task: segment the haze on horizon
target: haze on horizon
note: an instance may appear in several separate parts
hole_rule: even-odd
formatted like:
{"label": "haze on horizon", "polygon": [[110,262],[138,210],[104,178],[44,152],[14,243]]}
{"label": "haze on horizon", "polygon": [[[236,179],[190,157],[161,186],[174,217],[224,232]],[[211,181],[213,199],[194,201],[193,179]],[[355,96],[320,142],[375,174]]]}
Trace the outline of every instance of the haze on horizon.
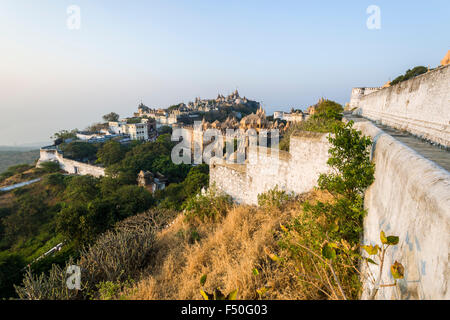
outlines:
{"label": "haze on horizon", "polygon": [[[273,111],[307,107],[323,96],[343,104],[348,102],[352,86],[379,86],[417,65],[436,67],[449,48],[450,2],[442,0],[428,1],[331,1],[311,2],[289,1],[161,1],[75,0],[65,1],[0,0],[0,145],[16,145],[47,141],[52,134],[62,129],[84,128],[101,120],[102,115],[114,111],[124,117],[132,115],[140,101],[151,107],[167,107],[175,103],[192,101],[195,97],[214,98],[220,93],[228,94],[237,87],[241,95],[261,102],[269,115]],[[365,24],[369,16],[365,11],[372,4],[381,8],[381,29],[369,30]],[[69,31],[67,7],[74,4],[81,9],[81,29]]]}

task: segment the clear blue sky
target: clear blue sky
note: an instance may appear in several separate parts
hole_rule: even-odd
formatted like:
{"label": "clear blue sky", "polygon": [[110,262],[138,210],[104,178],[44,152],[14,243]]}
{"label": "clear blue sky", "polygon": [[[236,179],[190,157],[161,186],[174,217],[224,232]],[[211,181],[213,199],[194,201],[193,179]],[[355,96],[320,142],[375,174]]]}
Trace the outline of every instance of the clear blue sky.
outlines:
{"label": "clear blue sky", "polygon": [[[262,102],[269,114],[278,109],[303,108],[314,103],[322,96],[344,103],[349,101],[350,89],[355,86],[379,86],[415,65],[436,66],[450,47],[450,1],[443,1],[273,1],[251,0],[204,1],[72,0],[0,0],[0,146],[44,141],[60,129],[83,128],[100,119],[103,114],[114,110],[122,116],[132,115],[141,99],[150,107],[166,107],[182,101],[187,102],[198,96],[205,98],[215,97],[218,92],[228,94],[237,87],[241,94]],[[81,10],[81,30],[69,30],[66,25],[68,5],[78,5]],[[381,30],[368,30],[366,8],[373,4],[381,8]]]}

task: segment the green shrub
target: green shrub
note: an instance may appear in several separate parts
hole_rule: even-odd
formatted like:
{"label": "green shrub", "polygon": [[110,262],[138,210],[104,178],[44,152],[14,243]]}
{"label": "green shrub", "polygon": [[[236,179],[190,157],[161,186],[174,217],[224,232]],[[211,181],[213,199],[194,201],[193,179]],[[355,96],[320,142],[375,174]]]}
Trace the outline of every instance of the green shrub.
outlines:
{"label": "green shrub", "polygon": [[120,300],[125,298],[120,294],[125,290],[130,290],[133,286],[135,282],[131,279],[124,281],[105,281],[101,282],[96,286],[98,290],[98,298],[101,300]]}
{"label": "green shrub", "polygon": [[61,145],[61,149],[64,153],[64,157],[67,158],[80,161],[83,160],[92,160],[96,158],[97,148],[94,144],[86,142],[78,141],[73,141],[69,143]]}
{"label": "green shrub", "polygon": [[404,75],[401,75],[394,79],[391,83],[391,85],[395,85],[396,84],[410,79],[422,74],[426,73],[428,70],[426,67],[422,66],[417,66],[412,69],[408,69]]}
{"label": "green shrub", "polygon": [[[333,130],[334,136],[329,136],[330,146],[328,164],[332,169],[330,173],[320,175],[318,182],[320,189],[325,190],[333,195],[333,200],[325,202],[304,203],[302,212],[286,226],[280,226],[283,232],[280,238],[279,245],[286,257],[280,265],[289,264],[302,284],[306,286],[306,290],[310,299],[357,299],[360,292],[361,286],[359,274],[357,268],[359,261],[359,241],[363,226],[362,219],[365,213],[364,206],[364,191],[374,180],[374,165],[370,160],[370,147],[373,141],[353,128],[353,121],[346,124],[341,123],[335,126]],[[337,247],[346,249],[337,251]]]}
{"label": "green shrub", "polygon": [[63,174],[59,173],[54,173],[47,175],[44,179],[44,183],[49,186],[56,187],[61,187],[65,186],[65,177]]}
{"label": "green shrub", "polygon": [[41,162],[38,170],[45,173],[52,173],[60,171],[60,165],[58,162],[48,161],[44,161],[46,162]]}
{"label": "green shrub", "polygon": [[[152,251],[155,238],[155,230],[165,224],[173,215],[159,216],[156,212],[149,212],[129,218],[117,224],[114,229],[105,233],[92,245],[81,251],[81,257],[76,264],[71,257],[63,269],[58,264],[53,264],[49,274],[42,273],[38,276],[33,274],[31,270],[27,271],[21,286],[15,286],[16,292],[21,299],[39,300],[44,299],[55,299],[59,300],[97,298],[104,299],[113,297],[121,290],[126,287],[148,261],[148,258]],[[71,265],[78,265],[81,269],[81,291],[69,290],[66,283],[67,279],[66,269]],[[162,215],[168,212],[161,212]]]}
{"label": "green shrub", "polygon": [[106,167],[119,162],[124,158],[126,153],[129,149],[127,146],[123,145],[116,141],[111,140],[105,143],[97,152],[97,158],[98,158],[96,162],[102,164]]}
{"label": "green shrub", "polygon": [[83,250],[80,261],[80,265],[89,277],[85,280],[89,283],[90,288],[103,281],[123,281],[134,276],[145,264],[148,260],[149,255],[152,251],[155,239],[155,226],[152,219],[141,219],[139,224],[132,223],[133,216],[130,221],[126,220],[117,224],[114,230],[108,231],[98,238],[95,244],[84,250]]}
{"label": "green shrub", "polygon": [[330,100],[325,100],[321,102],[320,102],[316,108],[315,112],[312,116],[313,119],[317,119],[319,118],[333,120],[342,120],[344,108],[340,104]]}
{"label": "green shrub", "polygon": [[217,221],[225,215],[232,205],[232,198],[228,195],[221,193],[212,185],[204,194],[199,194],[190,198],[184,203],[183,207],[185,211],[186,218],[191,221],[197,219],[203,222],[207,220],[212,221]]}
{"label": "green shrub", "polygon": [[315,114],[309,117],[308,120],[292,125],[284,134],[283,138],[280,140],[279,147],[282,150],[289,151],[290,137],[295,131],[308,131],[325,133],[332,132],[335,126],[340,124],[343,116],[343,109],[342,105],[330,100],[324,100],[317,106]]}
{"label": "green shrub", "polygon": [[333,169],[331,173],[325,174],[321,174],[318,180],[319,187],[323,190],[330,192],[336,199],[333,203],[319,204],[314,207],[306,208],[309,210],[324,210],[328,213],[327,218],[329,224],[335,223],[339,226],[334,233],[338,236],[344,238],[353,243],[358,242],[360,233],[362,230],[362,219],[366,211],[364,209],[364,190],[374,182],[374,174],[375,168],[370,159],[370,146],[373,144],[371,138],[363,136],[360,131],[353,129],[353,120],[346,124],[342,124],[335,127],[334,132],[334,136],[329,136],[328,140],[332,143],[329,151],[330,157],[326,163]]}
{"label": "green shrub", "polygon": [[287,192],[283,190],[279,190],[278,185],[274,187],[276,188],[271,189],[265,193],[260,194],[259,193],[257,197],[259,206],[269,208],[273,207],[276,208],[281,209],[282,207],[291,197]]}
{"label": "green shrub", "polygon": [[6,252],[0,252],[0,298],[12,297],[15,293],[14,288],[14,283],[19,283],[22,278],[23,271],[21,270],[25,267],[25,262],[23,258],[19,255],[15,254],[10,254]]}

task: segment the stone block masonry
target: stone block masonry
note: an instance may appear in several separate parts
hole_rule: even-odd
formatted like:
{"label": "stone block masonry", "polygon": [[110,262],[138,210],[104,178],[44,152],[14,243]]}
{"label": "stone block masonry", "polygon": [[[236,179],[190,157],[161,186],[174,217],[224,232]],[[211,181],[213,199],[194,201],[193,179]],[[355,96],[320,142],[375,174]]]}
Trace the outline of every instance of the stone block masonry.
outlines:
{"label": "stone block masonry", "polygon": [[364,117],[375,121],[379,121],[383,124],[398,129],[407,131],[415,135],[443,146],[450,147],[450,64],[433,70],[406,81],[401,82],[393,86],[377,90],[373,90],[368,94],[360,88],[353,88],[351,98],[351,106],[359,108],[354,112]]}
{"label": "stone block masonry", "polygon": [[48,147],[41,148],[40,153],[40,158],[35,166],[39,167],[40,163],[48,161],[58,162],[62,170],[66,171],[68,173],[72,174],[87,175],[91,175],[95,177],[105,176],[105,168],[80,162],[64,158],[62,154],[61,155],[55,147],[52,146]]}
{"label": "stone block masonry", "polygon": [[[364,244],[375,244],[380,242],[379,237],[380,231],[384,230],[388,235],[396,235],[400,237],[399,245],[390,248],[387,254],[382,280],[386,284],[393,283],[389,267],[396,259],[405,266],[405,278],[399,281],[397,287],[384,288],[378,292],[377,299],[450,299],[448,288],[448,280],[450,276],[448,257],[450,222],[450,174],[446,171],[379,129],[367,120],[353,125],[362,133],[373,138],[372,158],[376,166],[375,181],[366,192],[364,205],[368,212],[364,222]],[[298,194],[309,191],[316,186],[319,175],[329,171],[327,164],[329,144],[325,134],[301,132],[291,136],[290,153],[280,151],[280,161],[276,163],[275,156],[261,148],[251,151],[247,163],[242,165],[221,163],[219,159],[213,158],[210,165],[210,182],[242,204],[257,204],[257,195],[277,186],[281,189]],[[368,283],[364,283],[363,299],[368,297]]]}
{"label": "stone block masonry", "polygon": [[237,203],[248,204],[257,204],[257,195],[279,186],[279,189],[298,194],[309,191],[316,185],[319,175],[329,170],[327,164],[329,143],[327,139],[327,134],[307,132],[295,132],[290,138],[290,152],[281,151],[274,153],[270,149],[260,147],[250,150],[245,164],[228,164],[217,158],[212,158],[210,166],[210,184],[215,184],[218,189],[232,196]]}

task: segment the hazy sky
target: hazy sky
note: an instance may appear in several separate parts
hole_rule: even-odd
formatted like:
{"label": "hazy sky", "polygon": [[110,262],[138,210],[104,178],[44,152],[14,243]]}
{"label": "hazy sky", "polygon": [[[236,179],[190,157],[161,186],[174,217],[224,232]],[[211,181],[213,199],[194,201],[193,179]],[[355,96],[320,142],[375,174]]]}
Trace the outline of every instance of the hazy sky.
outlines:
{"label": "hazy sky", "polygon": [[[303,108],[314,103],[322,96],[344,103],[349,101],[351,88],[357,86],[379,86],[415,65],[437,66],[450,46],[450,4],[449,0],[435,1],[277,1],[247,0],[205,1],[71,0],[0,0],[0,146],[47,141],[53,133],[62,129],[82,128],[101,119],[102,114],[114,111],[124,117],[132,114],[141,100],[150,107],[166,107],[182,101],[187,102],[197,97],[214,98],[218,92],[228,94],[237,87],[242,95],[262,102],[268,113],[278,109]],[[381,11],[381,30],[371,30],[366,27],[368,5],[378,5]],[[69,5],[77,5],[81,10],[81,29],[72,31],[67,26]]]}

